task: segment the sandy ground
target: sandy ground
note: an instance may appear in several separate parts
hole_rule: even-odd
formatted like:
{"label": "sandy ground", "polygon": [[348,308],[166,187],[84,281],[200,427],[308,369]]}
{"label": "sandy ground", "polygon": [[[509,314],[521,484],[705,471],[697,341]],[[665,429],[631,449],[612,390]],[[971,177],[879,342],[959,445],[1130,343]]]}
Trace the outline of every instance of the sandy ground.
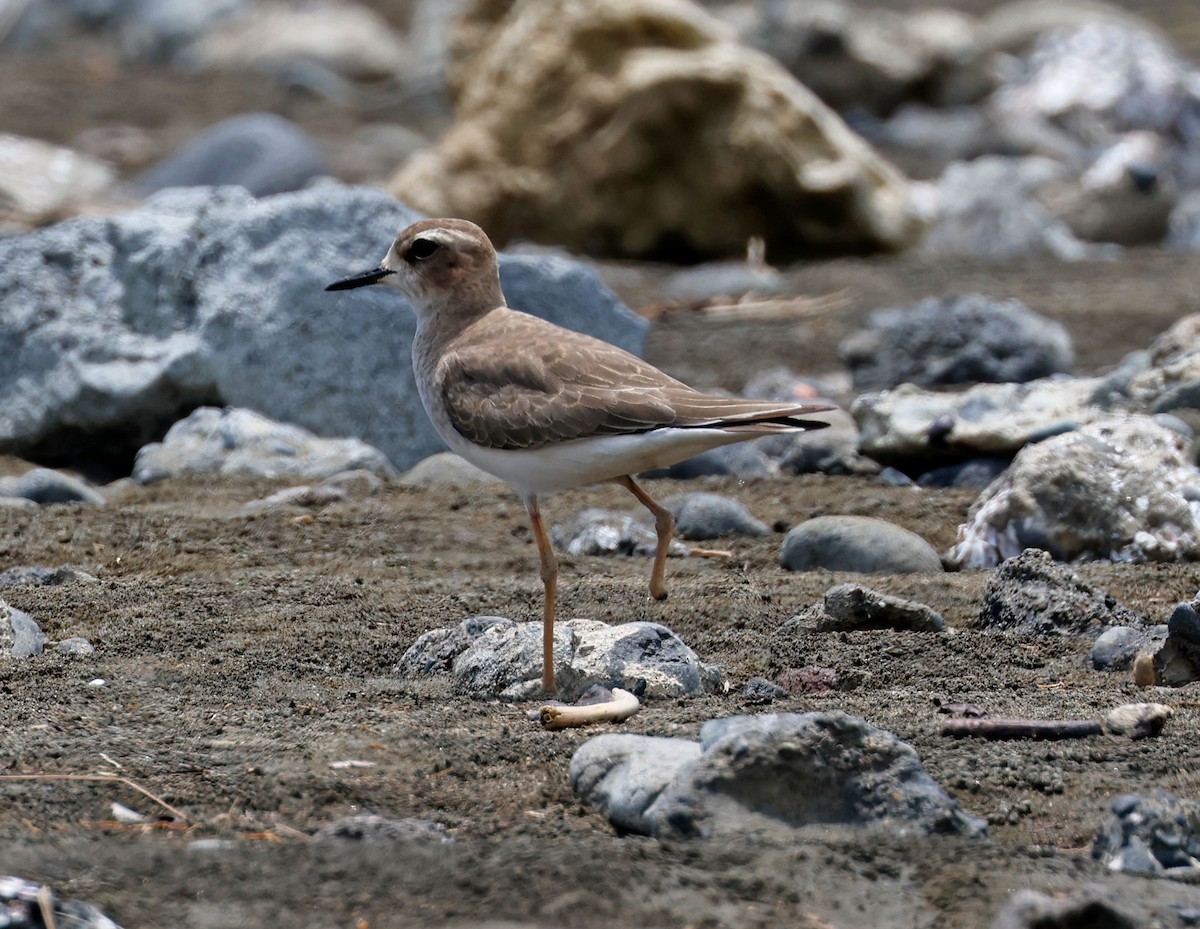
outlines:
{"label": "sandy ground", "polygon": [[[0,781],[0,871],[49,882],[63,895],[94,901],[126,928],[473,926],[485,920],[588,926],[985,927],[1012,892],[1025,886],[1056,893],[1097,886],[1142,925],[1181,926],[1175,906],[1200,907],[1200,888],[1111,874],[1090,859],[1090,843],[1115,794],[1161,788],[1197,797],[1199,701],[1193,688],[1152,695],[1177,710],[1162,738],[1138,743],[1100,737],[1068,743],[946,741],[935,699],[966,701],[1005,716],[1092,717],[1119,703],[1147,698],[1123,676],[1092,672],[1085,641],[1022,639],[979,631],[976,619],[986,574],[864,578],[783,572],[776,563],[784,529],[814,515],[852,513],[885,516],[946,549],[973,495],[886,487],[868,480],[816,476],[778,481],[657,483],[657,495],[694,488],[732,494],[779,531],[765,539],[735,542],[732,562],[672,560],[670,600],[648,601],[645,560],[563,557],[560,616],[664,621],[709,661],[723,664],[734,689],[703,700],[650,702],[624,731],[692,737],[709,718],[760,710],[738,696],[746,680],[807,663],[837,668],[843,684],[833,693],[778,701],[772,711],[847,710],[895,732],[915,747],[931,773],[968,811],[991,820],[989,842],[812,832],[790,843],[669,844],[619,833],[574,798],[565,775],[572,752],[591,732],[543,733],[517,707],[456,698],[445,683],[398,680],[390,670],[419,633],[481,612],[528,620],[541,614],[535,552],[520,504],[503,488],[416,490],[399,486],[321,510],[242,515],[242,506],[276,486],[203,482],[125,489],[106,508],[50,507],[0,518],[0,566],[72,564],[96,575],[99,584],[2,591],[5,600],[33,615],[52,640],[86,635],[97,654],[0,663],[0,775],[122,775],[183,813],[187,822],[124,826],[112,820],[113,801],[155,817],[165,810],[125,782],[28,778]],[[836,344],[873,309],[950,291],[1018,297],[1071,328],[1082,374],[1104,369],[1198,306],[1200,261],[1144,251],[1110,264],[928,265],[905,258],[829,262],[789,271],[790,288],[824,307],[792,318],[749,324],[680,313],[657,320],[647,342],[648,358],[700,386],[739,387],[759,369],[781,362],[817,374],[834,366]],[[70,144],[95,125],[137,124],[163,153],[208,123],[242,109],[272,108],[298,121],[330,146],[362,122],[405,117],[399,110],[348,114],[320,101],[291,98],[255,77],[189,80],[153,67],[122,72],[100,51],[0,60],[0,106],[6,129]],[[852,578],[942,611],[955,634],[829,633],[783,642],[774,631],[833,584]],[[1083,565],[1079,574],[1158,622],[1200,586],[1198,567]],[[359,812],[431,820],[448,828],[452,844],[414,838],[374,844],[310,839],[317,828]],[[605,274],[632,306],[653,304],[665,269],[609,265]],[[621,490],[605,488],[549,499],[544,510],[552,523],[593,504],[635,509]],[[1191,51],[1200,46],[1192,0],[1145,7]],[[4,473],[27,465],[0,459]]]}

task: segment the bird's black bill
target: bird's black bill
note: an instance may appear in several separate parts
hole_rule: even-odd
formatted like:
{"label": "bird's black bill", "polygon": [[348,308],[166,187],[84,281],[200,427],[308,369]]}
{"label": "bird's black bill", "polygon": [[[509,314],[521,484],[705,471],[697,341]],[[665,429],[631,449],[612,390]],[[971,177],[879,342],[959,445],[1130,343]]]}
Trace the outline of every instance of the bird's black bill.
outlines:
{"label": "bird's black bill", "polygon": [[375,284],[385,277],[396,272],[381,267],[369,271],[363,272],[341,279],[330,284],[324,290],[331,291],[345,290]]}

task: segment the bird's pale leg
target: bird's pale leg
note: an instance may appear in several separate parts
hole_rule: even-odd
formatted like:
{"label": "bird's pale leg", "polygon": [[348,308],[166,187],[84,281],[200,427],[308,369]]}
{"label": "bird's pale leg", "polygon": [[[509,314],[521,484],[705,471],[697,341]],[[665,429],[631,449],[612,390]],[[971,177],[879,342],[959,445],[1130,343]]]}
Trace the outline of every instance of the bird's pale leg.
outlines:
{"label": "bird's pale leg", "polygon": [[540,560],[541,576],[544,587],[543,673],[543,688],[546,693],[551,694],[556,692],[554,669],[554,640],[553,642],[556,591],[558,571],[557,561],[549,538],[542,521],[536,497],[531,495],[523,500],[529,515],[532,529]]}
{"label": "bird's pale leg", "polygon": [[654,515],[657,538],[654,563],[650,581],[650,593],[655,600],[664,600],[668,596],[665,581],[665,570],[669,547],[675,525],[674,517],[653,499],[628,475],[616,480],[628,490]]}

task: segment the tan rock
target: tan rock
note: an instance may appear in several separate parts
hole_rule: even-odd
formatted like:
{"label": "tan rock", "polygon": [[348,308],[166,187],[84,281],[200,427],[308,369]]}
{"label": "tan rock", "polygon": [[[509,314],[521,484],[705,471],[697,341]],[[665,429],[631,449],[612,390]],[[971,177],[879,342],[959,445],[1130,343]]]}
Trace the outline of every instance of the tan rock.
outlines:
{"label": "tan rock", "polygon": [[389,188],[399,199],[425,212],[470,217],[501,242],[519,236],[563,244],[594,254],[677,257],[741,255],[750,236],[763,236],[773,258],[812,251],[894,249],[908,245],[919,233],[919,222],[906,210],[907,180],[774,60],[738,44],[731,31],[687,0],[626,0],[601,4],[578,0],[476,0],[459,25],[449,80],[455,94],[457,121],[438,146],[414,157],[394,176]]}
{"label": "tan rock", "polygon": [[0,227],[18,231],[56,221],[84,211],[109,195],[116,180],[115,172],[109,164],[84,154],[39,140],[0,133]]}

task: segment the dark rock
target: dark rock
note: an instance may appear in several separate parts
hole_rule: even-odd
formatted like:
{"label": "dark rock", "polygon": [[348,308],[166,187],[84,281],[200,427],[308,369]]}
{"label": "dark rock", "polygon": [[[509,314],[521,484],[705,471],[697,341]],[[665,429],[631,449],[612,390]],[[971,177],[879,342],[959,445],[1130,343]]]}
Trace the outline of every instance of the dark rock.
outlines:
{"label": "dark rock", "polygon": [[94,583],[98,580],[93,576],[70,566],[61,566],[55,569],[43,566],[29,566],[8,569],[0,572],[0,587],[13,586],[58,586],[70,583]]}
{"label": "dark rock", "polygon": [[1155,680],[1158,684],[1168,686],[1182,686],[1200,679],[1200,601],[1178,603],[1168,620],[1166,640],[1152,658]]}
{"label": "dark rock", "polygon": [[248,113],[234,116],[208,128],[167,159],[150,170],[138,185],[145,195],[170,187],[241,186],[257,197],[299,190],[314,178],[329,173],[315,144],[299,126],[284,118],[270,113]]}
{"label": "dark rock", "polygon": [[859,390],[879,390],[910,382],[922,386],[986,382],[1023,382],[1070,370],[1074,357],[1070,338],[1063,326],[1036,314],[1018,300],[999,300],[979,295],[928,298],[909,307],[875,311],[868,320],[868,328],[843,341],[839,350],[843,360],[852,371],[854,387]]}
{"label": "dark rock", "polygon": [[987,829],[981,820],[963,813],[923,769],[914,750],[893,735],[846,714],[833,712],[735,717],[707,722],[701,729],[700,743],[625,735],[605,735],[590,740],[577,750],[570,764],[570,783],[585,801],[600,806],[619,827],[658,836],[721,839],[814,826],[880,827],[891,833],[948,834],[982,837]]}
{"label": "dark rock", "polygon": [[1100,827],[1093,845],[1092,857],[1103,862],[1110,870],[1149,873],[1193,881],[1200,879],[1200,803],[1161,791],[1150,797],[1133,794],[1122,795],[1113,800],[1111,817]]}
{"label": "dark rock", "polygon": [[1131,668],[1134,660],[1143,649],[1147,649],[1156,639],[1160,642],[1166,638],[1167,629],[1164,625],[1145,628],[1125,626],[1115,626],[1107,629],[1097,638],[1090,655],[1094,669],[1100,671],[1125,671]]}
{"label": "dark rock", "polygon": [[687,480],[707,476],[734,476],[740,478],[765,477],[775,475],[775,467],[759,446],[759,442],[752,441],[715,448],[665,468],[644,472],[639,476],[651,479],[666,478],[678,480]]}
{"label": "dark rock", "polygon": [[1115,904],[1096,896],[1095,892],[1085,892],[1065,898],[1051,896],[1032,889],[1022,889],[1013,894],[992,923],[990,929],[1086,929],[1141,929],[1141,923],[1125,913]]}
{"label": "dark rock", "polygon": [[983,490],[1009,466],[1009,460],[998,458],[979,458],[956,465],[933,469],[920,475],[916,482],[919,487],[948,487],[969,488]]}
{"label": "dark rock", "polygon": [[738,500],[712,493],[690,493],[673,496],[662,501],[662,505],[671,512],[675,519],[677,532],[683,538],[690,541],[713,539],[731,535],[762,536],[770,532],[766,524],[754,518]]}
{"label": "dark rock", "polygon": [[1065,566],[1057,563],[1046,551],[1030,549],[1001,563],[988,579],[979,616],[980,627],[1034,634],[1077,634],[1107,626],[1145,626],[1144,618],[1138,613],[1118,604],[1112,596],[1085,583]]}
{"label": "dark rock", "polygon": [[789,570],[810,570],[819,569],[865,573],[934,573],[943,571],[939,557],[924,539],[909,531],[880,519],[857,516],[825,516],[809,520],[792,529],[783,542],[780,559],[782,566]]}
{"label": "dark rock", "polygon": [[752,702],[770,703],[777,699],[789,696],[789,691],[783,687],[764,678],[756,677],[748,681],[743,689],[742,694],[743,699]]}
{"label": "dark rock", "polygon": [[829,621],[828,627],[839,629],[875,629],[890,628],[921,632],[939,632],[946,626],[943,617],[926,605],[891,596],[854,584],[841,584],[829,589],[824,596],[823,610]]}

